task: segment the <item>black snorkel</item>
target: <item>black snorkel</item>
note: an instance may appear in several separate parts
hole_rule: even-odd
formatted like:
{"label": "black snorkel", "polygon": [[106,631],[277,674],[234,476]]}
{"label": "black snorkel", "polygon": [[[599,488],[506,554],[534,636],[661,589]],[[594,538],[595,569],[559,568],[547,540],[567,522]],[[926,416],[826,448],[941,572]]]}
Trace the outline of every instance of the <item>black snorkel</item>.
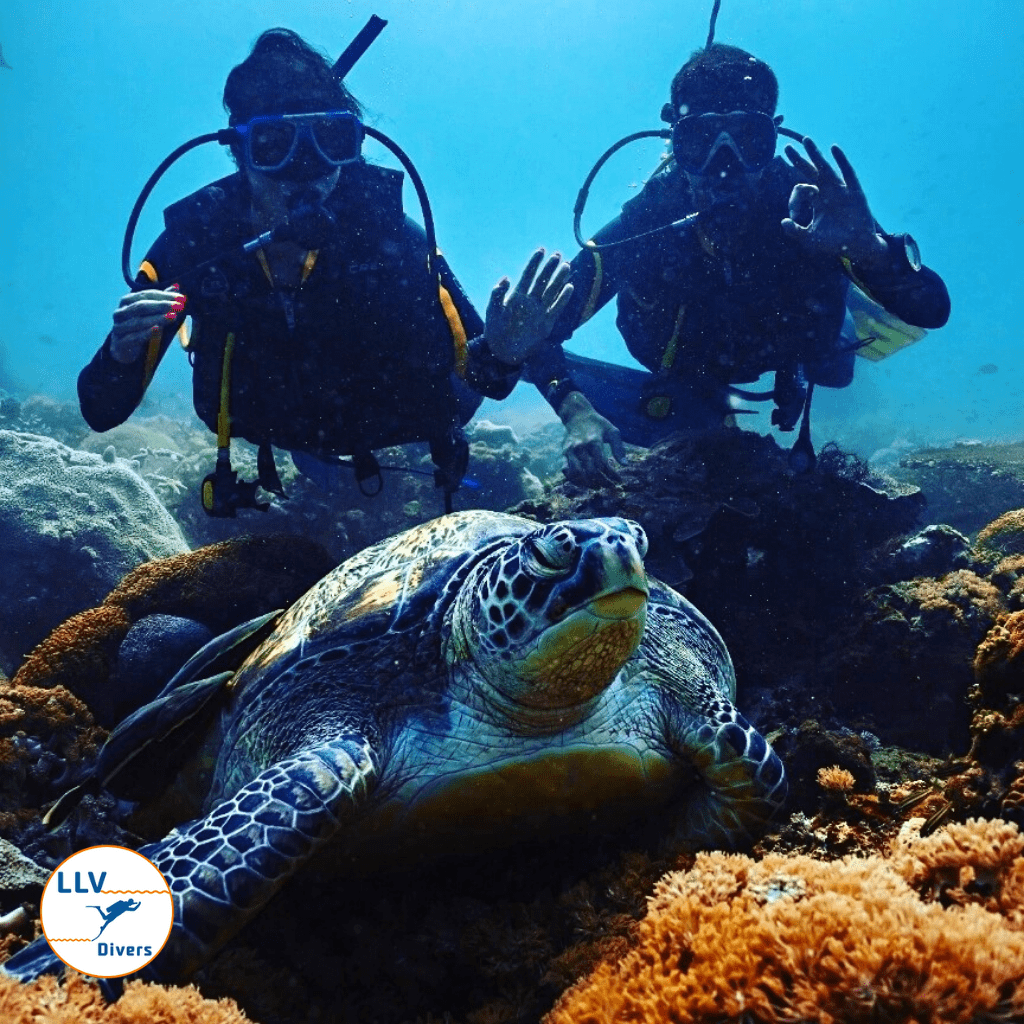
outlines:
{"label": "black snorkel", "polygon": [[[239,132],[233,127],[201,135],[179,146],[162,161],[147,181],[134,204],[127,223],[122,247],[121,262],[122,274],[130,289],[164,288],[227,257],[252,251],[270,242],[324,236],[333,226],[333,217],[323,206],[322,202],[301,201],[280,224],[238,248],[221,253],[202,263],[169,275],[160,281],[137,283],[131,272],[131,248],[138,221],[146,202],[159,180],[178,159],[196,147],[213,142],[228,146],[237,141]],[[402,165],[413,184],[422,210],[424,230],[428,241],[427,268],[432,274],[437,249],[434,223],[428,197],[421,178],[409,157],[394,141],[375,129],[363,124],[363,132],[389,149]],[[348,74],[388,23],[374,14],[341,54],[331,70],[340,81]]]}
{"label": "black snorkel", "polygon": [[[581,229],[581,219],[593,181],[608,159],[619,150],[633,142],[648,138],[659,138],[672,142],[674,133],[672,128],[641,131],[631,134],[616,142],[601,155],[587,176],[577,196],[573,211],[573,230],[575,239],[580,248],[597,252],[632,243],[663,232],[696,226],[701,213],[696,212],[623,239],[602,243],[584,239]],[[815,468],[816,458],[810,434],[810,414],[814,385],[801,379],[796,386],[796,395],[800,400],[799,407],[800,427],[797,439],[790,451],[789,462],[793,473],[809,472]],[[789,396],[777,372],[775,387],[769,391],[751,391],[731,385],[726,387],[730,394],[748,402],[776,401],[780,408],[773,411],[772,424],[784,431],[793,431],[796,420],[780,416],[781,404]],[[716,25],[722,0],[714,0],[709,22],[709,30],[704,49],[709,50],[714,43]],[[782,115],[771,117],[777,135],[782,135],[803,143],[802,134],[782,126]],[[680,115],[667,103],[662,115],[664,121],[670,121],[672,114]],[[670,152],[658,167],[659,171],[676,158]],[[735,409],[732,414],[756,411]]]}
{"label": "black snorkel", "polygon": [[[700,213],[692,213],[684,217],[627,238],[605,243],[597,243],[592,240],[585,240],[581,231],[581,220],[592,183],[600,170],[611,156],[626,145],[645,138],[659,138],[670,141],[673,133],[671,128],[641,131],[628,135],[611,146],[601,155],[587,176],[578,194],[574,207],[573,231],[576,242],[581,247],[600,251],[631,243],[662,232],[695,225]],[[705,49],[709,49],[714,42],[715,28],[722,0],[714,0]],[[776,132],[801,142],[805,136],[782,126],[782,115],[774,117]],[[662,165],[673,159],[669,155]]]}
{"label": "black snorkel", "polygon": [[[337,227],[334,216],[326,207],[322,197],[312,188],[296,197],[284,220],[259,236],[191,267],[180,269],[158,281],[137,280],[132,276],[131,247],[142,209],[159,180],[178,159],[196,147],[213,142],[226,146],[238,143],[246,126],[237,126],[201,135],[179,146],[162,161],[144,185],[130,213],[122,246],[121,262],[124,279],[132,291],[168,288],[171,282],[186,282],[207,268],[225,259],[244,255],[274,241],[296,241],[308,248],[319,248],[334,236]],[[248,482],[240,479],[230,462],[230,422],[225,397],[226,369],[222,378],[222,403],[217,427],[218,444],[216,470],[203,479],[201,487],[202,506],[208,515],[215,517],[235,517],[239,509],[254,508],[265,512],[269,505],[256,499],[257,488],[285,497],[274,463],[272,450],[269,444],[260,445],[257,459],[258,479]],[[425,266],[431,277],[437,275],[439,258],[433,216],[423,182],[411,160],[397,144],[376,129],[360,124],[361,132],[383,144],[399,161],[412,182],[420,204],[427,243]],[[374,15],[345,48],[331,69],[333,76],[340,81],[349,73],[387,24],[386,20]],[[446,510],[450,510],[451,491],[457,488],[464,472],[464,466],[445,477]]]}

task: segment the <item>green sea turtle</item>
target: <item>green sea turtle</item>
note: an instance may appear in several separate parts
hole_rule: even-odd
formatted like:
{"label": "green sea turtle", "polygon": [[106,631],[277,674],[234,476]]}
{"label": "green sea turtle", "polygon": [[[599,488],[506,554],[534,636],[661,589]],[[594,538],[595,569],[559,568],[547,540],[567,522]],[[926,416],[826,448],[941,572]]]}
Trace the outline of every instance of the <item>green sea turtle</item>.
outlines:
{"label": "green sea turtle", "polygon": [[[168,879],[176,907],[169,944],[141,974],[163,981],[183,980],[215,953],[304,864],[348,873],[575,828],[659,812],[673,834],[698,846],[733,847],[761,831],[785,796],[781,761],[734,707],[735,678],[728,651],[716,630],[687,600],[644,573],[647,540],[638,524],[614,517],[541,525],[511,515],[474,511],[451,514],[379,543],[345,561],[272,623],[258,620],[201,650],[156,699],[116,728],[100,755],[95,778],[116,795],[138,797],[148,787],[151,806],[172,805],[178,822],[202,814],[142,850]],[[59,966],[42,939],[4,965],[22,979]],[[259,641],[237,671],[215,671],[243,636]],[[165,787],[158,765],[174,768],[174,783]]]}

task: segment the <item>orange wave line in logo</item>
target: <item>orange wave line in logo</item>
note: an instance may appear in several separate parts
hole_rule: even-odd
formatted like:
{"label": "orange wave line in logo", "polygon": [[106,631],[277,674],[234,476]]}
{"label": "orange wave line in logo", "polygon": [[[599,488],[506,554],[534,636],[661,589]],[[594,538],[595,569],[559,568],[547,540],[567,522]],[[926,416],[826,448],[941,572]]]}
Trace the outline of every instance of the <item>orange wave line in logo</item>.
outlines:
{"label": "orange wave line in logo", "polygon": [[101,890],[102,895],[103,894],[169,894],[169,889],[161,889],[159,890]]}
{"label": "orange wave line in logo", "polygon": [[47,937],[47,941],[51,943],[56,942],[89,942],[94,941],[90,938],[51,938]]}

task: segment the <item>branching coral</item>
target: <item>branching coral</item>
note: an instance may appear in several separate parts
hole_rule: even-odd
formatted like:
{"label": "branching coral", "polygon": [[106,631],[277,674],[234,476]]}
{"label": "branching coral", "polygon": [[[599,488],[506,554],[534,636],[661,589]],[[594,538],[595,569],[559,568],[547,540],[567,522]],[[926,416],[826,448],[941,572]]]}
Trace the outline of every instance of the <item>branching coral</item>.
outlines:
{"label": "branching coral", "polygon": [[546,1019],[546,1024],[585,1024],[746,1021],[767,1024],[797,1021],[845,1024],[884,1020],[967,1023],[972,1021],[1021,1019],[1024,1009],[1024,931],[1020,931],[1024,894],[1024,838],[1007,823],[974,821],[931,837],[903,839],[890,859],[872,856],[825,863],[801,856],[769,855],[758,863],[743,855],[700,854],[692,870],[667,874],[655,888],[636,948],[615,965],[606,964],[565,994]]}
{"label": "branching coral", "polygon": [[169,988],[137,982],[129,982],[122,997],[115,1003],[108,1005],[95,984],[72,972],[66,983],[61,984],[53,976],[43,976],[28,986],[0,974],[0,1019],[6,1024],[41,1024],[46,1021],[55,1024],[252,1024],[231,999],[207,1000],[193,987]]}

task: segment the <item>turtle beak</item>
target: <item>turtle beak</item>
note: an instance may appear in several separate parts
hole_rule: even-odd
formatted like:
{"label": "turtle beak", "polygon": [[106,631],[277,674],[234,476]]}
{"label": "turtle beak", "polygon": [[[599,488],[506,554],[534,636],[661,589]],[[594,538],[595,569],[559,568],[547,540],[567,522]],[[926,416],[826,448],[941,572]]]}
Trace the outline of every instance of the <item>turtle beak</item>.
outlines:
{"label": "turtle beak", "polygon": [[597,617],[604,619],[630,619],[636,616],[647,600],[648,594],[646,590],[635,587],[627,587],[616,592],[600,596],[591,602],[590,609]]}

